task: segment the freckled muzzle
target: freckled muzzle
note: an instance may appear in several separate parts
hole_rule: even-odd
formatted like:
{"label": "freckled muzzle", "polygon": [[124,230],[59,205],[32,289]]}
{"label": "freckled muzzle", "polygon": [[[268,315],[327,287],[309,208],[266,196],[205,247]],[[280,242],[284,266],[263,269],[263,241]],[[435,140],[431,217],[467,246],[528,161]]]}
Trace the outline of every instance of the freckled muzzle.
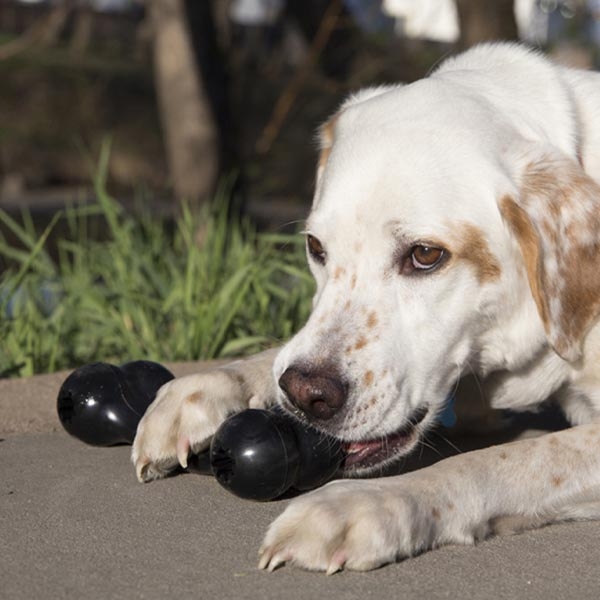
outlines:
{"label": "freckled muzzle", "polygon": [[[430,412],[428,407],[417,408],[405,419],[404,424],[395,431],[375,437],[349,441],[338,437],[330,424],[324,424],[341,415],[347,403],[349,386],[341,377],[335,367],[322,365],[318,368],[309,368],[305,365],[295,364],[287,368],[279,379],[279,386],[286,395],[288,402],[319,428],[338,438],[345,457],[340,469],[349,476],[360,476],[370,473],[384,465],[391,463],[410,452],[419,437],[420,426]],[[288,410],[295,411],[288,404]]]}

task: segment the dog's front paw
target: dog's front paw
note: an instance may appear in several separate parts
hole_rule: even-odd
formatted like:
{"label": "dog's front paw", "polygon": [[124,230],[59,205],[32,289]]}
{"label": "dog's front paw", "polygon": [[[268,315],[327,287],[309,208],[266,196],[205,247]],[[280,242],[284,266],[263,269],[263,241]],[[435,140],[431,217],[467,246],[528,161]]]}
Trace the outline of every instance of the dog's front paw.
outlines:
{"label": "dog's front paw", "polygon": [[136,469],[137,478],[141,481],[149,481],[165,476],[179,464],[186,468],[189,452],[202,452],[209,444],[212,436],[223,421],[231,414],[246,408],[240,382],[229,372],[215,370],[205,373],[174,379],[160,388],[155,399],[139,423],[133,446],[131,457]]}
{"label": "dog's front paw", "polygon": [[323,571],[330,575],[342,569],[359,570],[369,570],[411,555],[422,548],[433,545],[436,534],[436,519],[430,515],[425,521],[416,501],[407,494],[395,492],[373,480],[369,481],[335,481],[316,491],[293,500],[284,512],[271,524],[260,551],[259,568],[272,570],[284,563],[290,563],[310,570]]}

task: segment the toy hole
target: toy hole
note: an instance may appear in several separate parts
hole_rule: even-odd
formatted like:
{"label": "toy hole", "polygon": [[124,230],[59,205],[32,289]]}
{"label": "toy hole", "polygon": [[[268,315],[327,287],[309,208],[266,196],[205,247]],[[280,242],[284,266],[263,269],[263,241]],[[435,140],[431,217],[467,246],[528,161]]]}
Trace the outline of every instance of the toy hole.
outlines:
{"label": "toy hole", "polygon": [[221,447],[217,447],[211,449],[211,463],[214,474],[220,484],[225,485],[229,484],[234,476],[235,468],[235,461],[230,452]]}
{"label": "toy hole", "polygon": [[74,403],[72,394],[70,391],[66,391],[59,396],[58,401],[58,413],[60,421],[64,423],[69,423],[72,419],[74,415]]}

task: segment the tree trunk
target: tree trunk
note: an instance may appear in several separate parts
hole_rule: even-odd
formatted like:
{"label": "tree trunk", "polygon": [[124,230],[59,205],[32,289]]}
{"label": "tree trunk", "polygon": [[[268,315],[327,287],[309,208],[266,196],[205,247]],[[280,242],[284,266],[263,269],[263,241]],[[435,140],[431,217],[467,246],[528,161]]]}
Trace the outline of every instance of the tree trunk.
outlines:
{"label": "tree trunk", "polygon": [[70,44],[70,51],[72,55],[79,56],[87,52],[90,46],[92,38],[94,25],[94,13],[89,6],[82,6],[75,14],[74,32],[73,32]]}
{"label": "tree trunk", "polygon": [[152,0],[149,5],[154,32],[154,63],[156,88],[170,171],[176,198],[197,204],[208,199],[214,190],[219,169],[218,150],[218,135],[208,96],[194,56],[183,0]]}
{"label": "tree trunk", "polygon": [[198,72],[206,92],[214,118],[219,140],[219,161],[222,172],[232,169],[239,169],[237,158],[237,144],[236,125],[230,104],[229,80],[227,66],[227,61],[224,50],[219,43],[219,39],[216,10],[217,6],[223,0],[184,0],[191,43]]}
{"label": "tree trunk", "polygon": [[39,41],[41,45],[52,46],[57,44],[64,29],[67,20],[73,8],[73,4],[72,0],[69,0],[55,6],[49,13],[40,36]]}
{"label": "tree trunk", "polygon": [[483,41],[512,40],[518,39],[518,33],[514,11],[514,0],[456,0],[457,9],[460,23],[460,47],[466,48]]}

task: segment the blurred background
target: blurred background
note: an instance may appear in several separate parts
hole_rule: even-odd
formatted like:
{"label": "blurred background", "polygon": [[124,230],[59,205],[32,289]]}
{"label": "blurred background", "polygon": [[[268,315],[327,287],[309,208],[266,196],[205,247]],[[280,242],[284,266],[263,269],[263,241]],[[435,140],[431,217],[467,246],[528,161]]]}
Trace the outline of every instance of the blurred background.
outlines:
{"label": "blurred background", "polygon": [[[350,91],[366,85],[422,78],[444,56],[485,40],[519,40],[548,52],[561,63],[584,68],[600,67],[600,0],[0,0],[0,345],[0,375],[31,374],[101,358],[121,359],[134,353],[159,360],[201,358],[249,352],[289,336],[309,312],[310,284],[301,269],[303,244],[280,236],[295,231],[310,207],[316,158],[315,131]],[[257,280],[256,265],[271,253],[285,259],[273,279]],[[231,290],[250,292],[257,304],[232,301]],[[229,284],[221,305],[198,309]],[[237,306],[231,317],[223,317],[223,307]],[[176,329],[176,319],[188,324],[186,332]],[[279,294],[279,309],[271,302]],[[282,297],[290,306],[281,310]]]}
{"label": "blurred background", "polygon": [[195,204],[210,199],[225,178],[243,198],[245,208],[261,222],[280,222],[303,215],[311,197],[315,156],[313,131],[332,113],[348,91],[373,83],[409,81],[422,76],[444,55],[484,40],[519,39],[548,50],[564,62],[585,67],[598,66],[600,42],[600,0],[146,0],[0,0],[0,207],[12,212],[28,206],[34,213],[51,212],[70,199],[82,199],[89,195],[92,174],[102,141],[111,138],[108,186],[125,204],[140,193],[167,213],[182,199]]}

